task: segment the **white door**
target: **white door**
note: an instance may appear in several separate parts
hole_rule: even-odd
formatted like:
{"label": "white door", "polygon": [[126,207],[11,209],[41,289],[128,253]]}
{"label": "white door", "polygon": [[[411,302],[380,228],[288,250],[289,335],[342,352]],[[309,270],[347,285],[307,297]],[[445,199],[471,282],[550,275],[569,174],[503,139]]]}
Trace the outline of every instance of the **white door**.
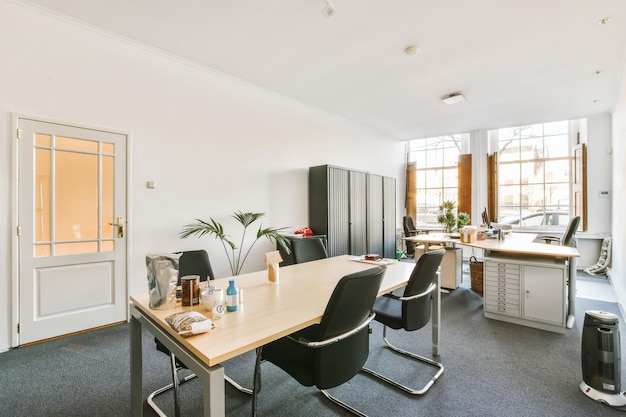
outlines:
{"label": "white door", "polygon": [[127,316],[126,245],[126,135],[20,118],[18,122],[18,208],[19,242],[18,270],[19,316],[18,336],[19,344],[23,344],[126,320]]}

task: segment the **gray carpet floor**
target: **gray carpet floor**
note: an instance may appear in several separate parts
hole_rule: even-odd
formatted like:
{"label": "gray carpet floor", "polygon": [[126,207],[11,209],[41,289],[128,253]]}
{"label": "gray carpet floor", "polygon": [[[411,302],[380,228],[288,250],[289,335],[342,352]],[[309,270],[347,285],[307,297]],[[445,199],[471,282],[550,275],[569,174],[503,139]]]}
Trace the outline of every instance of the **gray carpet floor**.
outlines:
{"label": "gray carpet floor", "polygon": [[[371,416],[603,416],[625,415],[618,411],[591,400],[580,391],[581,373],[581,338],[584,313],[588,310],[605,310],[620,316],[621,339],[625,330],[617,304],[577,298],[576,326],[562,335],[483,318],[481,297],[464,286],[442,296],[442,314],[441,361],[445,367],[444,375],[425,396],[413,397],[386,386],[366,375],[357,375],[354,379],[330,392]],[[129,325],[123,325],[0,353],[0,416],[129,416]],[[329,402],[313,388],[302,387],[281,370],[267,362],[263,366],[263,389],[259,397],[260,416],[346,416],[351,415]],[[418,386],[435,374],[433,368],[413,362],[384,348],[382,340],[382,326],[374,323],[367,366],[393,376],[401,381]],[[152,336],[147,331],[144,335],[144,395],[169,382],[168,360],[165,355],[155,350]],[[431,357],[431,329],[430,325],[416,332],[393,331],[387,335],[398,346]],[[251,386],[254,354],[248,353],[225,363],[226,373],[244,385]],[[183,385],[183,416],[201,416],[201,385],[197,379]],[[227,416],[249,416],[251,407],[250,398],[227,385]],[[157,400],[169,415],[173,415],[172,396],[166,393]],[[144,406],[145,416],[157,415],[148,407]]]}

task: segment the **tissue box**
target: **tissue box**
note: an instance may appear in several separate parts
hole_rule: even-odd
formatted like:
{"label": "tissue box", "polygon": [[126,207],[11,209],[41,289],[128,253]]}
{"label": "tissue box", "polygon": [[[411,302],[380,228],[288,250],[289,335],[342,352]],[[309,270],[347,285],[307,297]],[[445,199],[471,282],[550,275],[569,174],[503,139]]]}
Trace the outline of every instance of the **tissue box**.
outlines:
{"label": "tissue box", "polygon": [[460,235],[461,241],[463,243],[471,243],[476,241],[477,239],[478,231],[476,227],[474,226],[465,226],[467,227],[463,227],[460,231]]}

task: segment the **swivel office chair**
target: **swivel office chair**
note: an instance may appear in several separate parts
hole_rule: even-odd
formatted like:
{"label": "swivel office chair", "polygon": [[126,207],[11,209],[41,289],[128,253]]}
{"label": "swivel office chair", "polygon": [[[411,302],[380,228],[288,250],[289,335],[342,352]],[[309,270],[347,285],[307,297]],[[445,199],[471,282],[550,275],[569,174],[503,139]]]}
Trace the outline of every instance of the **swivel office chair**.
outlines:
{"label": "swivel office chair", "polygon": [[[180,417],[180,402],[179,389],[180,385],[195,378],[196,374],[190,374],[184,377],[180,378],[177,371],[188,368],[155,337],[156,349],[170,356],[172,379],[172,383],[169,384],[156,390],[149,395],[147,401],[151,408],[161,417],[167,417],[160,407],[154,402],[154,398],[163,393],[173,389],[174,393],[174,405],[176,417]],[[200,275],[200,281],[213,280],[214,276],[207,252],[204,250],[194,250],[192,251],[183,251],[179,259],[178,284],[181,285],[181,278],[188,275]],[[225,380],[240,391],[248,394],[252,394],[252,390],[243,387],[226,375]]]}
{"label": "swivel office chair", "polygon": [[547,243],[557,242],[563,246],[577,247],[577,243],[576,239],[575,234],[579,226],[580,220],[580,216],[574,216],[569,222],[565,232],[562,237],[548,236],[542,236],[538,237],[539,240],[543,240]]}
{"label": "swivel office chair", "polygon": [[335,287],[319,324],[314,325],[270,343],[257,349],[257,358],[255,367],[252,412],[253,417],[257,411],[257,396],[261,388],[261,361],[268,361],[281,368],[304,386],[317,386],[325,396],[336,404],[359,416],[366,416],[347,404],[330,395],[327,390],[340,385],[352,379],[360,370],[368,358],[369,350],[369,324],[373,318],[372,306],[375,300],[386,269],[384,265],[344,276]]}
{"label": "swivel office chair", "polygon": [[311,237],[309,238],[291,239],[291,248],[295,264],[302,263],[320,259],[327,258],[327,253],[322,240],[318,238]]}
{"label": "swivel office chair", "polygon": [[422,389],[414,389],[399,383],[379,373],[364,367],[363,371],[380,379],[410,394],[419,395],[426,393],[443,373],[444,369],[443,364],[396,347],[389,342],[386,336],[387,327],[412,331],[420,329],[428,323],[431,317],[431,306],[432,294],[436,289],[435,279],[445,252],[445,248],[424,253],[417,262],[402,295],[396,295],[392,293],[377,298],[373,308],[376,315],[375,320],[383,324],[383,338],[387,347],[399,353],[438,368],[437,372]]}

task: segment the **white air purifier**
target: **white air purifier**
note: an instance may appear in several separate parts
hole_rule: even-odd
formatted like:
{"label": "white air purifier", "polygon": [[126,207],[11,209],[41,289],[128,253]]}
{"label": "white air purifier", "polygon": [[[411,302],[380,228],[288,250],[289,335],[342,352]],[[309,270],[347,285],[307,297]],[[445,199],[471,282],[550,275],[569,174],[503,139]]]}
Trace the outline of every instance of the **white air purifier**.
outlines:
{"label": "white air purifier", "polygon": [[621,390],[621,358],[619,324],[618,317],[611,313],[600,311],[592,310],[585,313],[582,337],[582,366],[583,382],[579,385],[582,392],[592,399],[614,407],[621,407],[626,406],[626,395]]}

